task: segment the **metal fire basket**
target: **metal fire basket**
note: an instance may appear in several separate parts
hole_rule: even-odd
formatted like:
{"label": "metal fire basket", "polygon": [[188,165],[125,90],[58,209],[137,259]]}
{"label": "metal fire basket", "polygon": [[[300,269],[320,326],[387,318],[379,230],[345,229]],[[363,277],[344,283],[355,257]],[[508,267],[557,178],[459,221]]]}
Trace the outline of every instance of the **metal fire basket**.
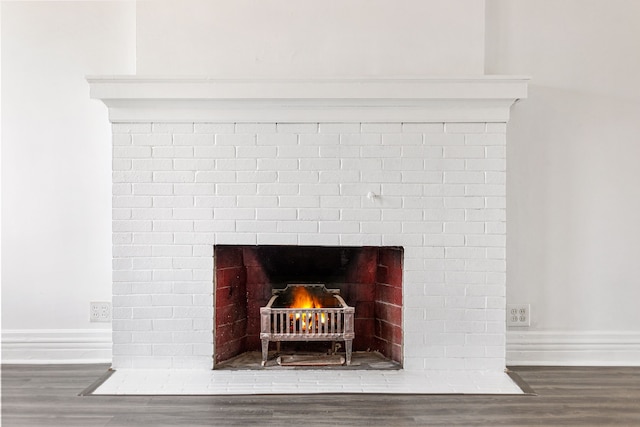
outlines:
{"label": "metal fire basket", "polygon": [[[261,321],[262,361],[262,366],[265,366],[268,356],[269,341],[273,341],[279,343],[283,341],[345,341],[346,364],[350,366],[352,351],[352,342],[354,338],[354,308],[347,305],[340,295],[338,289],[327,289],[324,284],[289,284],[283,289],[272,290],[273,295],[266,306],[260,308]],[[292,308],[285,306],[288,297],[292,294],[296,287],[304,286],[309,293],[321,297],[323,301],[322,308]]]}

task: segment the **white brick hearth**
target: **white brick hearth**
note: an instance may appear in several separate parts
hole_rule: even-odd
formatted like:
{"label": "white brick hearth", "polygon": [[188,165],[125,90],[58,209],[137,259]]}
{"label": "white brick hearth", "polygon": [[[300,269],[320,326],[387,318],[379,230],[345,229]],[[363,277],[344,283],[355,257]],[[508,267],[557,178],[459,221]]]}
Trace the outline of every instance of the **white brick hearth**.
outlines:
{"label": "white brick hearth", "polygon": [[113,125],[113,368],[170,368],[211,369],[213,353],[213,244],[356,246],[403,246],[405,250],[403,284],[404,371],[475,370],[502,372],[505,366],[505,215],[506,127],[511,103],[526,96],[526,79],[485,77],[474,79],[256,82],[197,80],[156,80],[137,78],[91,78],[92,96],[107,103]]}
{"label": "white brick hearth", "polygon": [[508,376],[501,372],[432,370],[420,372],[394,371],[333,371],[327,376],[327,371],[317,370],[254,371],[248,370],[240,371],[167,370],[139,369],[124,369],[116,372],[92,394],[101,395],[237,395],[345,393],[400,394],[523,394],[522,390]]}

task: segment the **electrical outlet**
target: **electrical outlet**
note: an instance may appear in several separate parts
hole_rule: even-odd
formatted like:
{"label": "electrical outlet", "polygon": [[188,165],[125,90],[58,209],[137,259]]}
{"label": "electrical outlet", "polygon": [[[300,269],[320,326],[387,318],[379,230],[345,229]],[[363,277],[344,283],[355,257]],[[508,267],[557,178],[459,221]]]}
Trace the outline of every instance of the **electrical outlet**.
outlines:
{"label": "electrical outlet", "polygon": [[90,322],[111,322],[111,302],[90,302]]}
{"label": "electrical outlet", "polygon": [[530,304],[507,304],[507,326],[516,327],[526,327],[530,326]]}

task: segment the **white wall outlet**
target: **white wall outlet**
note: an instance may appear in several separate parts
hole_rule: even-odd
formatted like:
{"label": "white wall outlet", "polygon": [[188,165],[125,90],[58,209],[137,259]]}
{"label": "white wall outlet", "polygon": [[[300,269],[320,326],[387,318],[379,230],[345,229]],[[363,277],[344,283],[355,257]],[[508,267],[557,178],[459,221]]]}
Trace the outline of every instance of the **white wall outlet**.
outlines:
{"label": "white wall outlet", "polygon": [[530,304],[507,304],[507,327],[526,327],[530,326]]}
{"label": "white wall outlet", "polygon": [[90,322],[111,322],[111,302],[90,302]]}

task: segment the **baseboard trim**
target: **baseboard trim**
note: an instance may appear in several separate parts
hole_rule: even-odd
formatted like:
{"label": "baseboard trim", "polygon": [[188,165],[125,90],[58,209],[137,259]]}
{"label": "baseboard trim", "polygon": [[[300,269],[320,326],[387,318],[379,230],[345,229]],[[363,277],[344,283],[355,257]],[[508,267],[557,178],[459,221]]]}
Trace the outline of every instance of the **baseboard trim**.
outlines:
{"label": "baseboard trim", "polygon": [[73,364],[96,363],[111,363],[112,357],[112,341],[110,329],[41,329],[37,330],[2,330],[2,364]]}
{"label": "baseboard trim", "polygon": [[549,331],[517,331],[511,330],[507,332],[506,359],[508,366],[523,366],[527,365],[538,366],[640,366],[640,333],[636,332],[621,331],[601,332]]}
{"label": "baseboard trim", "polygon": [[[640,366],[640,333],[623,331],[603,332],[549,331],[515,331],[511,330],[507,332],[506,359],[508,366]],[[49,330],[2,330],[2,364],[57,364],[112,363],[112,348],[111,329],[84,329],[64,330],[53,329]]]}

